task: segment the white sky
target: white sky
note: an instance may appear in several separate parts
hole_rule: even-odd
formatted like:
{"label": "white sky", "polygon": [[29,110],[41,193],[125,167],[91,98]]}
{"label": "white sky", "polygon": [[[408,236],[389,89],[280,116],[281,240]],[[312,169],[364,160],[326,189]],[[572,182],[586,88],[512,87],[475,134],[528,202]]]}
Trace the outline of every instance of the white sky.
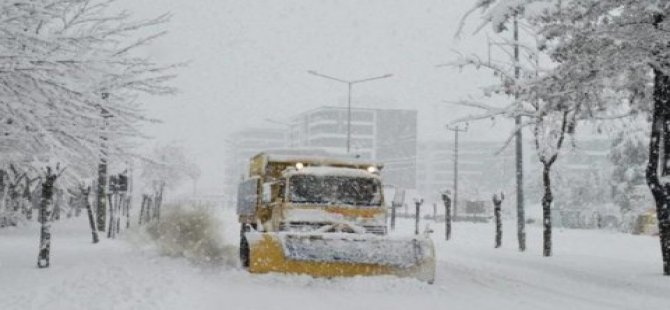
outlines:
{"label": "white sky", "polygon": [[[466,32],[459,41],[454,39],[454,33],[461,17],[474,1],[438,0],[367,0],[293,0],[289,1],[231,0],[122,0],[122,4],[135,12],[137,17],[149,17],[168,12],[173,14],[172,22],[167,27],[169,35],[150,47],[150,53],[162,61],[191,61],[189,66],[181,70],[175,84],[182,91],[177,97],[147,98],[149,112],[163,120],[163,124],[149,128],[148,132],[160,141],[177,141],[189,148],[203,171],[201,186],[212,192],[220,187],[226,144],[222,139],[230,132],[252,126],[273,126],[264,119],[286,120],[292,114],[324,105],[338,105],[346,94],[346,86],[306,74],[306,70],[314,70],[345,79],[358,79],[390,73],[395,74],[392,78],[354,86],[354,106],[386,108],[416,108],[419,112],[419,139],[424,140],[450,135],[443,127],[445,123],[467,113],[466,109],[446,104],[442,100],[458,100],[470,95],[481,96],[480,87],[494,82],[489,72],[467,69],[463,72],[450,68],[438,68],[434,66],[456,59],[453,50],[476,52],[486,56],[486,37],[482,34],[475,36],[469,35],[480,21],[477,13],[471,18]],[[510,131],[509,120],[498,120],[495,128],[487,121],[473,127],[462,139],[503,140]]]}

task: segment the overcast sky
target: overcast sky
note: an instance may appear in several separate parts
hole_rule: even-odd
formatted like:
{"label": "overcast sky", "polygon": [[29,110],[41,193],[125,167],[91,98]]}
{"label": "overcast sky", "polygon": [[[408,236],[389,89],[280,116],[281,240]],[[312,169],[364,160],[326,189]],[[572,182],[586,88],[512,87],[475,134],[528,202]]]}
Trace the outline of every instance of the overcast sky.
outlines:
{"label": "overcast sky", "polygon": [[[292,1],[228,0],[123,0],[123,5],[134,11],[138,17],[149,17],[168,12],[173,14],[172,22],[166,26],[169,34],[150,48],[150,53],[162,61],[190,61],[190,66],[179,71],[180,76],[175,82],[182,92],[176,97],[147,98],[150,113],[165,121],[162,125],[153,126],[147,130],[160,141],[177,141],[189,148],[203,170],[203,184],[209,192],[216,188],[223,170],[226,144],[223,139],[227,134],[246,127],[271,126],[265,119],[285,121],[295,113],[325,105],[339,105],[346,96],[346,85],[308,75],[306,70],[314,70],[345,79],[358,79],[391,73],[394,77],[355,86],[353,106],[383,108],[405,108],[419,110],[419,140],[442,138],[449,134],[443,124],[472,111],[446,104],[442,101],[462,99],[469,95],[481,96],[479,88],[494,82],[490,72],[434,67],[439,64],[454,60],[456,50],[486,55],[486,33],[472,37],[471,32],[481,20],[476,14],[471,18],[466,33],[458,40],[454,39],[455,30],[465,11],[471,7],[473,0],[367,0],[296,0]],[[498,120],[495,127],[488,121],[472,127],[463,139],[503,140],[510,129],[508,120]]]}

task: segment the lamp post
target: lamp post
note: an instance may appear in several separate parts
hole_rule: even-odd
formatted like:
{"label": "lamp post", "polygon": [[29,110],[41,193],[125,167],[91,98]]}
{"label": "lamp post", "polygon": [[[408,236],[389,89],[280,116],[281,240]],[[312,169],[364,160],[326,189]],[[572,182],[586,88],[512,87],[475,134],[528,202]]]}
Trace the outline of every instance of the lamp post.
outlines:
{"label": "lamp post", "polygon": [[388,78],[394,76],[391,74],[387,74],[380,76],[356,80],[345,80],[323,74],[317,72],[312,70],[306,72],[310,73],[309,74],[324,78],[343,83],[348,85],[348,96],[347,119],[347,142],[346,146],[347,154],[351,153],[350,152],[351,146],[351,101],[352,85],[380,79]]}

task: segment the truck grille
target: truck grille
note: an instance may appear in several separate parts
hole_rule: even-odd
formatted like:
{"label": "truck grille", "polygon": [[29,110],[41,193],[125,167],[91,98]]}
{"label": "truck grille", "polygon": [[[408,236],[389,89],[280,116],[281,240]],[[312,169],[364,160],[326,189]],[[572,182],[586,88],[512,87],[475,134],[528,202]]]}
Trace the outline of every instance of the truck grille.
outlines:
{"label": "truck grille", "polygon": [[[306,232],[314,231],[322,227],[331,224],[329,223],[318,223],[296,222],[281,222],[279,229],[281,231]],[[379,235],[385,235],[387,232],[387,228],[384,226],[363,226],[367,233]]]}

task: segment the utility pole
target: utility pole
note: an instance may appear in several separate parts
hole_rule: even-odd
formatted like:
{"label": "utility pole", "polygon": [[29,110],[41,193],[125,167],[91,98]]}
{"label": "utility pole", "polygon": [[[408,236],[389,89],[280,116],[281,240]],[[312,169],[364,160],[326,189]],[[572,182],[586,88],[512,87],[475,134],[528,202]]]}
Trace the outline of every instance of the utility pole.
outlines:
{"label": "utility pole", "polygon": [[[517,232],[519,251],[523,252],[526,248],[525,217],[523,183],[523,163],[522,126],[521,116],[517,115],[515,119],[516,132],[515,135],[516,175],[516,190],[517,212]],[[519,52],[519,44],[518,13],[515,12],[513,20],[514,52],[514,73],[516,81],[515,87],[520,77]],[[515,89],[514,99],[518,101],[518,90]]]}
{"label": "utility pole", "polygon": [[352,89],[353,85],[365,82],[381,79],[388,78],[394,76],[391,74],[387,74],[380,76],[368,78],[357,80],[345,80],[322,74],[312,70],[307,71],[309,74],[343,83],[348,85],[348,95],[347,118],[347,129],[346,150],[349,155],[351,148],[351,109]]}
{"label": "utility pole", "polygon": [[457,213],[458,207],[458,159],[459,151],[458,153],[459,141],[459,132],[467,132],[468,128],[467,124],[463,129],[459,126],[446,126],[447,130],[453,131],[455,136],[454,145],[454,183],[453,206],[453,219],[455,220],[459,214]]}

